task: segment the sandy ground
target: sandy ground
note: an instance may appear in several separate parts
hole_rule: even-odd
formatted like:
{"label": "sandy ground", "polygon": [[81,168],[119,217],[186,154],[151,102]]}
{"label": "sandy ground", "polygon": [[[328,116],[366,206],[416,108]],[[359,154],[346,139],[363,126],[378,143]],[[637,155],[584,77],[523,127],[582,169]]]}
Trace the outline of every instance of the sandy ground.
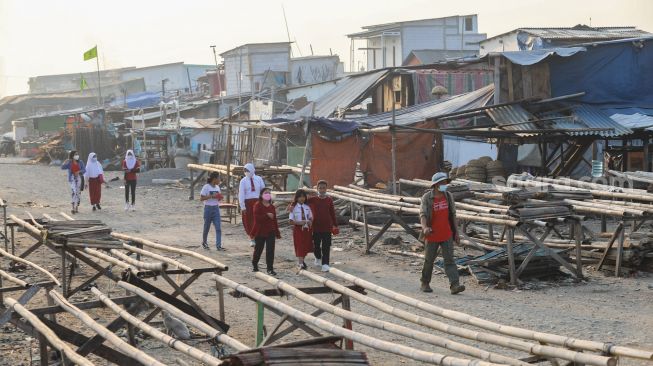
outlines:
{"label": "sandy ground", "polygon": [[[341,235],[335,239],[331,263],[338,268],[391,289],[446,308],[458,310],[501,323],[585,339],[610,342],[646,349],[653,349],[653,276],[644,274],[636,278],[615,278],[588,271],[588,281],[578,284],[568,281],[540,283],[537,290],[499,290],[478,285],[469,277],[462,277],[468,290],[458,296],[449,295],[446,277],[441,273],[435,273],[432,284],[434,294],[425,294],[418,291],[421,264],[417,259],[393,256],[385,251],[396,246],[379,245],[371,255],[364,255],[361,234],[344,228]],[[127,213],[123,211],[123,192],[120,181],[110,182],[111,188],[103,190],[103,211],[91,212],[86,191],[78,218],[100,219],[117,231],[184,248],[197,249],[201,241],[202,207],[199,201],[188,201],[188,189],[171,186],[142,185],[137,190],[137,211]],[[20,165],[0,158],[0,197],[9,201],[9,212],[23,217],[27,210],[36,216],[70,211],[65,172],[55,167]],[[223,223],[223,241],[227,252],[202,252],[229,265],[226,277],[256,289],[270,288],[267,284],[256,279],[251,272],[251,250],[240,225]],[[38,358],[38,343],[9,325],[0,326],[0,365],[29,365],[31,352],[35,365]],[[249,345],[254,344],[256,309],[254,303],[245,298],[236,299],[226,294],[226,319],[231,326],[230,335]],[[296,274],[290,231],[286,227],[277,246],[275,267],[280,279],[297,286],[315,286],[310,281]],[[216,285],[206,276],[199,279],[188,292],[210,313],[218,316]],[[451,353],[435,346],[355,324],[353,329],[392,342],[435,352]],[[356,345],[356,349],[367,351],[373,365],[420,364],[407,359]],[[178,356],[192,364],[186,357],[150,340],[144,340],[141,348],[172,365]],[[353,311],[379,319],[388,320],[425,331],[430,330],[398,320],[352,300]],[[29,258],[55,272],[59,271],[57,255],[47,249],[39,249]],[[465,340],[456,340],[519,357],[525,354]],[[115,317],[109,310],[88,311],[99,321],[105,323]],[[108,281],[102,280],[97,282],[101,290],[115,295],[123,295]],[[34,241],[20,232],[17,243],[19,253]],[[309,313],[315,310],[294,299],[280,299]],[[29,307],[44,306],[45,297],[43,291],[29,303]],[[95,299],[91,292],[82,292],[71,299],[77,301]],[[43,277],[29,269],[22,274],[29,282]],[[266,324],[269,330],[279,317],[266,311]],[[306,339],[303,332],[296,331],[284,341]],[[93,271],[82,265],[82,274],[74,280],[81,281]],[[630,360],[621,360],[622,365],[647,364]],[[323,315],[324,319],[340,324],[342,320]],[[198,341],[197,347],[209,351],[209,345]],[[118,172],[107,172],[107,179],[120,176]],[[321,295],[321,299],[331,301],[334,295]],[[164,281],[160,278],[155,284],[165,289]],[[184,259],[189,265],[200,265],[196,261]],[[60,316],[60,321],[71,320],[69,316]],[[90,334],[86,328],[79,327],[84,334]],[[104,364],[98,358],[91,358],[99,364]],[[421,315],[430,316],[417,310],[411,310]],[[408,311],[406,306],[393,304]],[[319,272],[314,266],[311,271]]]}

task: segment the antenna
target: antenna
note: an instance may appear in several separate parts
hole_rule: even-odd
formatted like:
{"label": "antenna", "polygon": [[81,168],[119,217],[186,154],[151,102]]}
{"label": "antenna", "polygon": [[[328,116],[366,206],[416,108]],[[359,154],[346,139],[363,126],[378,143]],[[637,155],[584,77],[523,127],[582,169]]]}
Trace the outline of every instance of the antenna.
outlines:
{"label": "antenna", "polygon": [[[282,3],[282,11],[283,13],[286,30],[287,32],[288,42],[291,43],[291,40],[289,32],[288,24],[284,7]],[[290,48],[291,58],[292,56],[292,46],[291,44]]]}

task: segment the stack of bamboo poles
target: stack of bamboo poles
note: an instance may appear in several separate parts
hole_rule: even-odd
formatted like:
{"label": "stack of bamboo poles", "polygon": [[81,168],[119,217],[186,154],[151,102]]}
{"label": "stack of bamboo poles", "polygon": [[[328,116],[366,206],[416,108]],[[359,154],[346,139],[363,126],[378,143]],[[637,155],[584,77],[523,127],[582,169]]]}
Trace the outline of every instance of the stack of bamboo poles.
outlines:
{"label": "stack of bamboo poles", "polygon": [[[212,172],[218,172],[226,175],[229,173],[233,176],[244,176],[244,166],[231,165],[229,168],[225,165],[215,164],[210,164],[206,163],[204,164],[188,164],[187,168],[189,169]],[[293,171],[292,167],[284,166],[279,167],[273,166],[266,167],[257,167],[256,170],[257,175],[291,174]]]}

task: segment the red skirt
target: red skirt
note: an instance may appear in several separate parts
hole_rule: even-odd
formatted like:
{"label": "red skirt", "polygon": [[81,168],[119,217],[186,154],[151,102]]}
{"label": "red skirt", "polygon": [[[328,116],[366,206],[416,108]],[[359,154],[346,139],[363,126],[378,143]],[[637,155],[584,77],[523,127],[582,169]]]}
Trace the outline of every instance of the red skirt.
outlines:
{"label": "red skirt", "polygon": [[102,182],[100,178],[99,177],[97,178],[89,178],[88,180],[89,190],[90,202],[92,205],[99,204],[101,200],[101,188]]}
{"label": "red skirt", "polygon": [[253,231],[254,227],[254,206],[258,199],[254,198],[245,200],[246,209],[241,215],[243,225],[246,233],[250,238],[250,239],[254,239]]}
{"label": "red skirt", "polygon": [[293,238],[295,253],[296,257],[305,257],[309,253],[313,253],[312,229],[307,230],[303,230],[301,225],[294,225],[293,232]]}

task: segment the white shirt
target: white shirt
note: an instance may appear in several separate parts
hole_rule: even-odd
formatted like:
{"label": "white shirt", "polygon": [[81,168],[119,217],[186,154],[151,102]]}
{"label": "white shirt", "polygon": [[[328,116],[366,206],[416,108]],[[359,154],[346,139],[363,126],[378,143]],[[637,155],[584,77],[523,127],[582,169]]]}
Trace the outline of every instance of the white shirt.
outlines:
{"label": "white shirt", "polygon": [[[289,219],[292,221],[309,221],[313,218],[311,209],[310,208],[307,204],[301,204],[297,203],[291,213],[289,215]],[[302,220],[302,208],[304,212],[304,217]]]}
{"label": "white shirt", "polygon": [[[202,188],[200,194],[202,196],[209,196],[214,193],[221,193],[221,191],[218,185],[214,186],[211,185],[207,183]],[[205,206],[217,206],[219,205],[219,201],[218,199],[210,198],[212,199],[205,200],[204,203]]]}
{"label": "white shirt", "polygon": [[254,175],[253,177],[254,185],[254,189],[252,192],[252,186],[250,178],[246,177],[242,178],[239,185],[239,189],[238,194],[241,211],[246,209],[245,200],[250,199],[258,199],[261,191],[266,186],[263,180],[260,176]]}

